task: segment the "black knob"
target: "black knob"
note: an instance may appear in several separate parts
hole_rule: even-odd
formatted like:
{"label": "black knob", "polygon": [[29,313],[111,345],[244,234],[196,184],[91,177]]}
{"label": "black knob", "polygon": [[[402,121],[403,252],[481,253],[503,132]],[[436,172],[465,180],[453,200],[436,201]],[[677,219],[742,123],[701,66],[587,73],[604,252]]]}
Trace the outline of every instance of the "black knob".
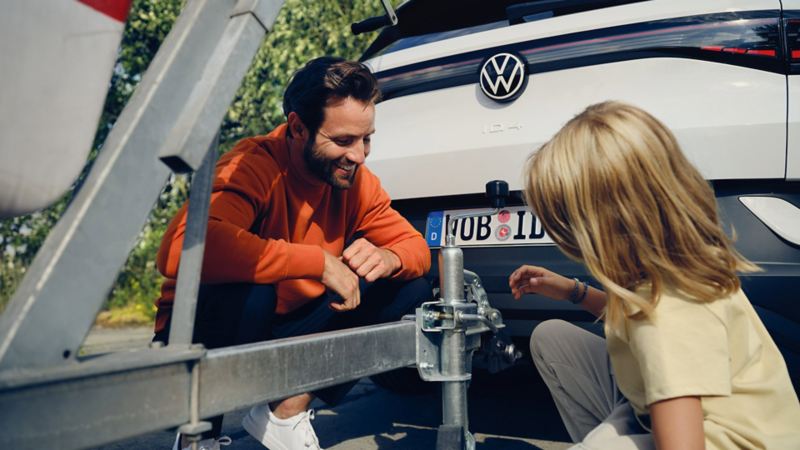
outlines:
{"label": "black knob", "polygon": [[500,208],[505,207],[507,199],[509,195],[509,191],[508,182],[501,180],[494,180],[487,183],[485,188],[486,190],[486,194],[490,201],[491,207],[496,208]]}

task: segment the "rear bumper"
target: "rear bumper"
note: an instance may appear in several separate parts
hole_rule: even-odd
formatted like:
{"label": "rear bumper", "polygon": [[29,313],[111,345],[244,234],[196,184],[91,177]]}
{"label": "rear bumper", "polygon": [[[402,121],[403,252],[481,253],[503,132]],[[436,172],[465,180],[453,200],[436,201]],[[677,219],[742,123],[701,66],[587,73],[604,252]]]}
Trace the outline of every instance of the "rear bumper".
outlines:
{"label": "rear bumper", "polygon": [[[746,257],[760,266],[765,271],[741,276],[743,288],[776,342],[783,352],[794,378],[800,378],[800,247],[782,238],[756,217],[738,198],[744,195],[764,195],[782,198],[800,208],[800,183],[789,183],[782,181],[715,182],[715,190],[722,220],[729,233],[734,230],[737,249]],[[518,301],[511,297],[508,281],[509,274],[523,263],[543,266],[568,277],[592,280],[585,267],[568,259],[554,246],[519,246],[509,247],[464,248],[464,263],[466,268],[480,275],[493,305],[501,310],[511,335],[520,338],[527,337],[535,325],[543,320],[558,318],[574,322],[592,323],[595,319],[590,314],[566,302],[559,302],[537,296],[530,296]],[[481,195],[469,195],[397,201],[394,206],[423,234],[428,211],[455,209],[486,206],[486,199]],[[429,276],[434,283],[438,282],[437,250],[433,249],[433,264]],[[516,205],[522,203],[517,195]]]}

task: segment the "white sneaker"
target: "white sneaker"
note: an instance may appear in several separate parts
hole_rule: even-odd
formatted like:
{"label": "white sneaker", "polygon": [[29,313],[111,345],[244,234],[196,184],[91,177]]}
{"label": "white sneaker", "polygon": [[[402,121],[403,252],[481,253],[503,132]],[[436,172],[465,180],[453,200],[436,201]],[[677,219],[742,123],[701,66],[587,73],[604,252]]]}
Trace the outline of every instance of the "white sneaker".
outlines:
{"label": "white sneaker", "polygon": [[252,436],[270,450],[322,450],[311,423],[314,418],[314,410],[311,409],[286,419],[281,419],[272,414],[268,404],[253,406],[242,422],[243,428]]}
{"label": "white sneaker", "polygon": [[[211,438],[202,440],[198,442],[197,450],[220,450],[220,446],[228,446],[232,444],[232,440],[229,436],[223,436],[218,439]],[[180,433],[176,433],[176,439],[172,448],[172,450],[192,450],[191,445],[180,449],[180,443],[181,437]]]}

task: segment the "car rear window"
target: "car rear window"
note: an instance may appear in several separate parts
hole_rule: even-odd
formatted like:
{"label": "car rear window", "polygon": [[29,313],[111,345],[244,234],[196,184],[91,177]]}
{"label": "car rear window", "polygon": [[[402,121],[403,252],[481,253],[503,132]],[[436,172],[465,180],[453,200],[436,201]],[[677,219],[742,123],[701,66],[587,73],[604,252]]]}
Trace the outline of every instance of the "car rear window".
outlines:
{"label": "car rear window", "polygon": [[512,0],[410,0],[397,7],[398,25],[384,27],[362,56],[361,60],[433,42],[546,18],[642,1],[643,0],[539,0],[535,1]]}
{"label": "car rear window", "polygon": [[481,32],[508,26],[508,21],[504,20],[476,26],[455,30],[433,33],[417,36],[402,38],[398,40],[378,52],[373,56],[383,55],[405,49],[439,41]]}

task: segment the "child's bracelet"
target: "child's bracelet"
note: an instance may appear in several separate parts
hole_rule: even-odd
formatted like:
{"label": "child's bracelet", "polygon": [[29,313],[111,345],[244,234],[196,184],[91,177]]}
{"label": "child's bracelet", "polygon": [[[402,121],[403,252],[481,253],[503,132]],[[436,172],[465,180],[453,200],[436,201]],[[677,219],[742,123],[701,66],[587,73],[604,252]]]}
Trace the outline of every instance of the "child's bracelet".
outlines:
{"label": "child's bracelet", "polygon": [[577,304],[579,292],[580,282],[577,278],[573,278],[574,284],[574,285],[570,294],[567,299],[573,304]]}
{"label": "child's bracelet", "polygon": [[[574,304],[580,304],[584,300],[587,295],[589,289],[587,283],[583,282],[580,282],[577,278],[573,278],[575,283],[573,287],[572,291],[568,298],[569,301]],[[583,290],[579,295],[581,283],[583,286]]]}
{"label": "child's bracelet", "polygon": [[587,296],[589,287],[587,283],[585,281],[582,283],[584,288],[583,292],[580,297],[577,301],[576,304],[579,304],[583,302],[586,297]]}

